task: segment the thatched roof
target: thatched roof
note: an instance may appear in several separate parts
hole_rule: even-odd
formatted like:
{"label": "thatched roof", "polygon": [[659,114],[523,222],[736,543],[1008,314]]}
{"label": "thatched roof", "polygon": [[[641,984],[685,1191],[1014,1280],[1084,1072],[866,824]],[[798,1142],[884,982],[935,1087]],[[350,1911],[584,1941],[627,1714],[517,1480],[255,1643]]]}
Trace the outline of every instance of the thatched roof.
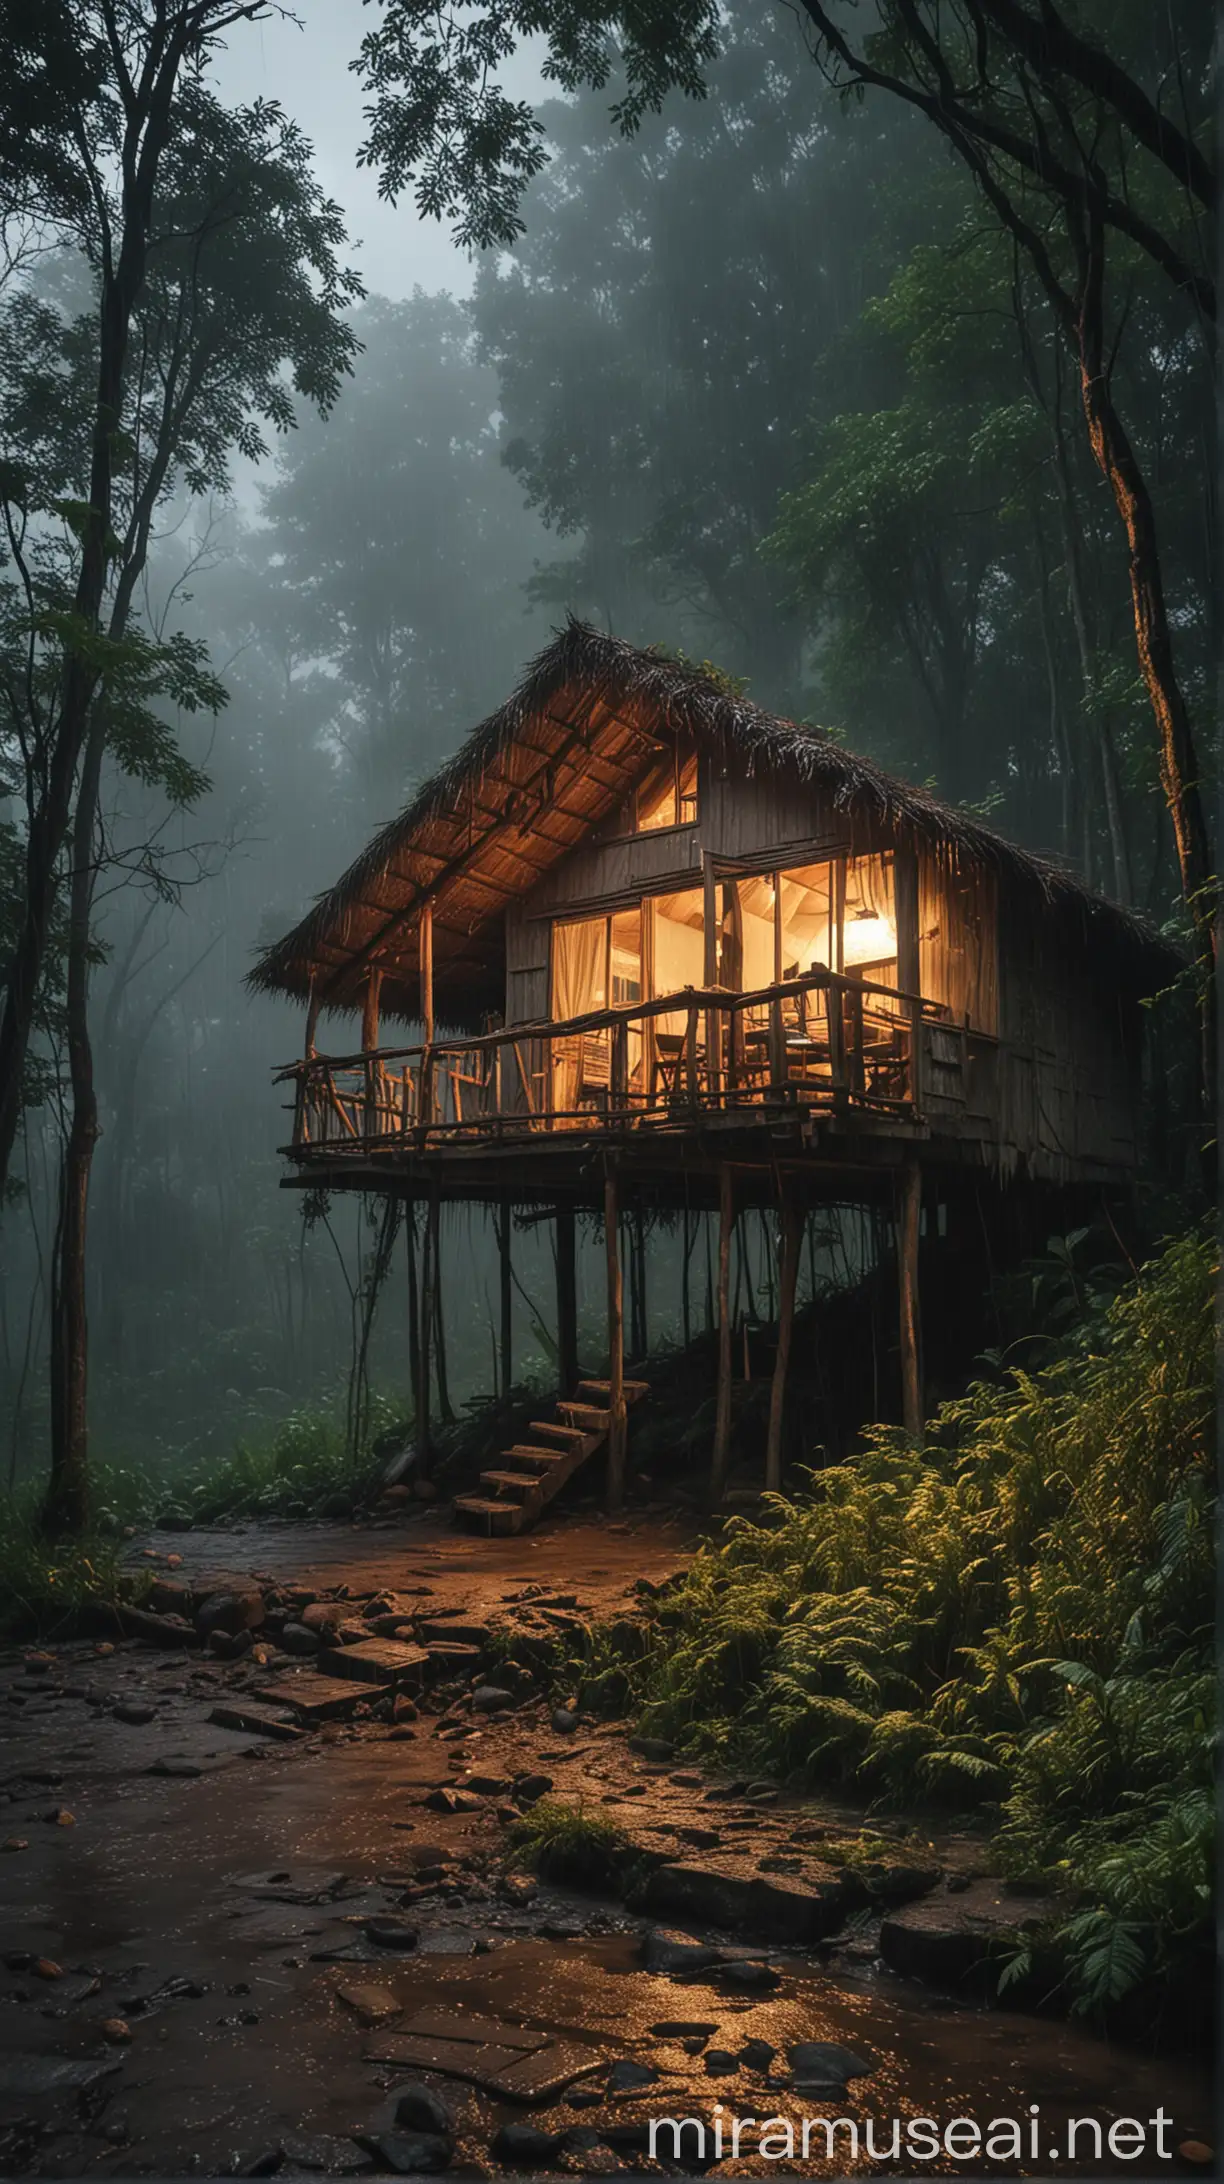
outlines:
{"label": "thatched roof", "polygon": [[1137,979],[1152,973],[1155,942],[1147,928],[1054,864],[1020,849],[980,821],[893,777],[812,727],[769,714],[703,670],[639,648],[572,620],[529,667],[512,698],[486,719],[287,935],[263,954],[248,980],[256,989],[317,998],[325,1009],[358,1009],[370,964],[383,967],[382,1014],[409,1018],[419,1015],[415,913],[427,897],[432,903],[436,1007],[439,1023],[469,1028],[504,999],[502,914],[619,807],[660,751],[678,742],[715,752],[743,773],[784,772],[824,798],[845,824],[847,839],[877,846],[882,837],[924,844],[952,863],[989,866],[1039,913],[1072,912],[1082,938],[1124,958],[1116,970]]}

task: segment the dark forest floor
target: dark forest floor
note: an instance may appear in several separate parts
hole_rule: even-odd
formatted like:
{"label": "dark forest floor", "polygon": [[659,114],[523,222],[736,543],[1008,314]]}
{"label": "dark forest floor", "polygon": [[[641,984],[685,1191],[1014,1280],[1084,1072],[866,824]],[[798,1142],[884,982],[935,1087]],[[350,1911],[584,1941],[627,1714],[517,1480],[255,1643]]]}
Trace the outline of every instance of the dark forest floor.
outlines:
{"label": "dark forest floor", "polygon": [[[885,1958],[902,1950],[936,1970],[947,1939],[1024,1917],[991,1876],[988,1839],[893,1818],[867,1830],[884,1901],[829,1916],[822,1939],[800,1937],[823,1888],[840,1906],[841,1875],[822,1847],[864,1831],[865,1815],[841,1801],[740,1784],[629,1745],[626,1724],[555,1720],[555,1699],[520,1690],[504,1712],[473,1712],[466,1678],[379,1719],[351,1683],[349,1716],[278,1735],[291,1719],[257,1696],[271,1676],[310,1668],[255,1632],[255,1649],[232,1661],[125,1641],[102,1653],[89,1640],[0,1655],[3,1961],[0,1977],[0,2173],[63,2176],[384,2172],[449,2159],[454,2174],[498,2175],[509,2162],[494,2134],[509,2123],[541,2130],[531,2173],[651,2173],[643,2139],[650,2115],[847,2115],[1025,2115],[1034,2100],[1056,2138],[1067,2116],[1173,2115],[1173,2144],[1210,2137],[1209,2087],[1197,2066],[1116,2050],[1085,2030],[900,1977]],[[638,1579],[660,1580],[683,1563],[693,1532],[683,1519],[630,1517],[623,1525],[556,1516],[531,1535],[494,1543],[457,1534],[436,1511],[401,1527],[255,1526],[134,1541],[131,1558],[198,1596],[220,1585],[324,1605],[356,1627],[373,1598],[472,1633],[501,1617],[535,1625],[626,1612]],[[613,1819],[655,1869],[643,1899],[599,1899],[516,1873],[508,1853],[523,1777],[547,1776],[551,1797]],[[532,2102],[391,2056],[403,2038],[439,2039],[486,2021],[570,2082]],[[822,2099],[795,2082],[795,2043],[828,2042],[865,2066]],[[450,2146],[423,2148],[396,2110],[407,2083],[426,2086],[450,2111]],[[789,2165],[752,2157],[713,2163],[713,2174],[844,2172],[817,2156]],[[1109,2156],[1059,2164],[1060,2173],[1110,2173]]]}

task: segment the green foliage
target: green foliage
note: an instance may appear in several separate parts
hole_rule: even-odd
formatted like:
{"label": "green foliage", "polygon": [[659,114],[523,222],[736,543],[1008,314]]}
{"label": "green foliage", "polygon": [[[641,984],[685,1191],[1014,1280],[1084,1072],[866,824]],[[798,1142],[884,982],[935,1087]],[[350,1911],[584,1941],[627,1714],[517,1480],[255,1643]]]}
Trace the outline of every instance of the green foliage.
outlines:
{"label": "green foliage", "polygon": [[581,1804],[546,1797],[538,1802],[511,1828],[510,1839],[517,1862],[530,1866],[556,1882],[593,1886],[609,1881],[618,1858],[628,1845],[624,1831],[608,1818],[591,1812]]}
{"label": "green foliage", "polygon": [[118,1582],[115,1546],[105,1539],[75,1540],[60,1544],[49,1542],[38,1527],[38,1500],[34,1495],[0,1494],[0,1637],[72,1630],[82,1615],[117,1596]]}
{"label": "green foliage", "polygon": [[658,1606],[636,1661],[624,1647],[592,1661],[591,1689],[622,1688],[649,1730],[700,1756],[771,1768],[802,1782],[851,1781],[895,1801],[916,1796],[997,1812],[1009,1868],[1059,1888],[1077,1908],[1060,1934],[1078,2004],[1086,2009],[1172,1963],[1201,1940],[1208,1899],[1212,1591],[1212,1248],[1201,1235],[1175,1240],[1110,1302],[1096,1306],[1041,1371],[1017,1371],[942,1408],[920,1448],[893,1429],[872,1429],[859,1455],[814,1477],[802,1498],[772,1497],[767,1522],[734,1521]]}
{"label": "green foliage", "polygon": [[264,1440],[239,1442],[232,1455],[215,1466],[209,1466],[181,1498],[182,1505],[201,1523],[234,1516],[308,1516],[322,1513],[329,1503],[345,1502],[352,1508],[370,1497],[381,1467],[369,1444],[397,1420],[399,1414],[387,1399],[372,1395],[368,1408],[366,1445],[354,1465],[343,1420],[326,1408],[305,1408],[292,1412]]}

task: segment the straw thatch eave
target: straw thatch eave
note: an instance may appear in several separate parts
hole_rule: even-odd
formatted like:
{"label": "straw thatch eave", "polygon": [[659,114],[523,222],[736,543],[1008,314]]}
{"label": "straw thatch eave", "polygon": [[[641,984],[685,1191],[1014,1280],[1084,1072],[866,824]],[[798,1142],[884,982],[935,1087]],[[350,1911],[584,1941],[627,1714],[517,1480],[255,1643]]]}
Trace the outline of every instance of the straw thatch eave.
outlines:
{"label": "straw thatch eave", "polygon": [[825,795],[853,838],[891,837],[923,846],[954,865],[986,865],[1036,913],[1072,918],[1084,939],[1115,956],[1116,975],[1141,986],[1168,974],[1171,955],[1137,919],[1089,891],[1057,865],[1023,850],[977,820],[848,751],[822,731],[771,715],[703,670],[636,647],[572,620],[534,661],[509,701],[487,718],[288,934],[260,957],[248,980],[255,989],[316,998],[323,1010],[358,1009],[370,967],[383,971],[383,1015],[410,1018],[420,1013],[414,937],[418,911],[427,898],[432,907],[436,1005],[439,1024],[468,1030],[503,1002],[503,914],[618,808],[649,764],[652,751],[678,742],[712,752],[745,774],[782,771]]}

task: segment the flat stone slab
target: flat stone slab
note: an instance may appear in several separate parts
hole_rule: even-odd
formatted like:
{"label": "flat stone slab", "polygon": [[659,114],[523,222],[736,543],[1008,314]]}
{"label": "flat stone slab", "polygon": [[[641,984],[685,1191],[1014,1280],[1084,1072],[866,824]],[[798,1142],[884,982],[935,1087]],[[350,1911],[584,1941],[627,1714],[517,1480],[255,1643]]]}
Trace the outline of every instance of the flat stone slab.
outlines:
{"label": "flat stone slab", "polygon": [[745,1873],[729,1858],[662,1864],[649,1876],[639,1901],[649,1914],[665,1914],[730,1930],[803,1944],[825,1938],[840,1929],[849,1910],[865,1898],[850,1876],[831,1866],[820,1870],[820,1879],[812,1877],[810,1866],[802,1878]]}
{"label": "flat stone slab", "polygon": [[208,1717],[210,1723],[222,1728],[264,1736],[273,1740],[290,1742],[299,1740],[303,1734],[302,1729],[283,1715],[275,1713],[269,1708],[245,1701],[224,1703],[213,1708]]}
{"label": "flat stone slab", "polygon": [[320,1666],[328,1677],[355,1680],[368,1684],[423,1687],[430,1658],[429,1652],[424,1647],[392,1640],[373,1638],[345,1646],[328,1648],[320,1657]]}
{"label": "flat stone slab", "polygon": [[73,2093],[83,2091],[121,2068],[120,2060],[112,2058],[68,2058],[57,2056],[29,2054],[0,2056],[0,2098],[34,2098],[61,2093]]}
{"label": "flat stone slab", "polygon": [[384,2036],[366,2051],[366,2061],[432,2071],[460,2079],[501,2096],[529,2104],[546,2099],[580,2077],[601,2068],[604,2058],[542,2032],[468,2014],[426,2011],[395,2036]]}
{"label": "flat stone slab", "polygon": [[487,1646],[491,1633],[487,1624],[457,1618],[453,1619],[440,1618],[435,1615],[417,1622],[417,1632],[421,1641],[429,1645],[446,1644],[457,1644],[481,1650]]}
{"label": "flat stone slab", "polygon": [[343,1679],[304,1670],[287,1675],[259,1688],[256,1696],[272,1705],[289,1709],[301,1719],[308,1722],[320,1722],[348,1718],[360,1703],[379,1699],[387,1693],[388,1686],[360,1689],[345,1689]]}
{"label": "flat stone slab", "polygon": [[1017,1934],[1057,1917],[1057,1907],[1052,1900],[1007,1895],[996,1881],[984,1880],[955,1895],[930,1896],[888,1914],[880,1927],[880,1955],[896,1972],[943,1986],[982,1985],[993,1988],[999,1964],[1015,1952]]}

